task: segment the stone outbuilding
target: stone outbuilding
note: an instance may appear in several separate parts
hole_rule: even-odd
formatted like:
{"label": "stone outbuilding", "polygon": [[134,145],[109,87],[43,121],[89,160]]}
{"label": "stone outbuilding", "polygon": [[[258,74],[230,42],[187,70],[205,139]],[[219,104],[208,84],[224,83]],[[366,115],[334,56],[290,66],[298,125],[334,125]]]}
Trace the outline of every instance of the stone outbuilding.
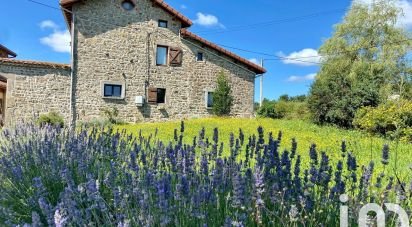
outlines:
{"label": "stone outbuilding", "polygon": [[208,41],[189,31],[192,21],[174,9],[162,0],[61,0],[62,11],[71,34],[72,60],[70,65],[42,62],[15,60],[16,54],[0,45],[0,99],[2,118],[7,124],[22,120],[31,120],[40,114],[55,111],[64,116],[67,122],[88,121],[102,117],[105,110],[117,109],[119,118],[127,122],[152,121],[210,116],[213,103],[212,97],[216,84],[218,74],[222,72],[227,76],[231,84],[234,101],[231,115],[242,117],[252,117],[254,105],[254,84],[256,76],[265,72],[265,69],[243,58]]}

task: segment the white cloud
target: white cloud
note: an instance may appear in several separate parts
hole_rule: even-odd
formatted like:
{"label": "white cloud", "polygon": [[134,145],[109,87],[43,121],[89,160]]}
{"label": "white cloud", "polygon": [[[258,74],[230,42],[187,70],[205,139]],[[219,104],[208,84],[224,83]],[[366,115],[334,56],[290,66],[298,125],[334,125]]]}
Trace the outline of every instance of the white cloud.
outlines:
{"label": "white cloud", "polygon": [[54,31],[46,37],[42,37],[40,40],[41,43],[52,48],[54,51],[62,53],[70,53],[71,49],[70,44],[71,38],[70,34],[68,30],[60,30],[58,25],[52,21],[50,20],[46,20],[40,23],[40,27],[43,29],[51,29]]}
{"label": "white cloud", "polygon": [[260,64],[259,60],[255,58],[251,58],[250,60],[249,58],[249,61],[255,64],[260,65]]}
{"label": "white cloud", "polygon": [[220,23],[218,18],[216,16],[209,14],[204,14],[200,12],[197,13],[197,17],[194,21],[194,23],[202,26],[209,27],[213,27],[218,26],[222,28],[224,28],[224,25]]}
{"label": "white cloud", "polygon": [[[412,1],[408,0],[397,0],[395,3],[395,5],[401,9],[402,13],[399,15],[398,20],[398,26],[407,28],[411,28],[412,26]],[[371,5],[373,4],[373,0],[354,0],[353,2],[361,3],[364,4]]]}
{"label": "white cloud", "polygon": [[46,21],[42,21],[40,24],[40,26],[42,29],[46,29],[49,28],[54,30],[59,28],[58,27],[55,22],[54,22],[50,20],[44,20]]}
{"label": "white cloud", "polygon": [[278,56],[284,59],[281,61],[286,64],[291,64],[305,66],[311,66],[319,64],[321,61],[321,57],[318,53],[318,51],[314,49],[307,48],[300,51],[294,52],[293,52],[287,55],[282,52],[278,52]]}
{"label": "white cloud", "polygon": [[186,5],[183,4],[179,7],[184,10],[188,8]]}
{"label": "white cloud", "polygon": [[311,73],[313,74],[309,74],[304,76],[290,76],[287,80],[288,82],[292,82],[297,83],[302,82],[311,81],[315,79],[317,74],[315,73]]}

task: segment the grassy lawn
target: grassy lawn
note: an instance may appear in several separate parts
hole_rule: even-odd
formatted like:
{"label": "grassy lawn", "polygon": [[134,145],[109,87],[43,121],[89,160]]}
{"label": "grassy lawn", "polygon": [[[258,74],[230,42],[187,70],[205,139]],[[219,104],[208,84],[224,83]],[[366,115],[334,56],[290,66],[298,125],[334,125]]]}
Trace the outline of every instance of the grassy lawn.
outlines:
{"label": "grassy lawn", "polygon": [[[185,143],[192,144],[193,137],[198,135],[203,126],[206,130],[206,136],[211,140],[213,133],[213,129],[217,127],[219,130],[219,141],[229,144],[229,136],[232,131],[237,136],[241,127],[247,139],[251,134],[257,134],[257,126],[263,126],[266,135],[271,131],[276,139],[278,131],[282,131],[283,135],[281,149],[290,149],[291,145],[291,139],[296,138],[298,145],[298,153],[302,156],[303,160],[309,160],[309,148],[312,143],[316,144],[319,151],[324,151],[329,155],[331,162],[336,163],[341,157],[341,143],[344,139],[347,143],[348,151],[351,151],[357,158],[359,166],[368,164],[370,160],[375,160],[376,171],[382,171],[384,166],[380,164],[381,158],[381,152],[382,148],[385,143],[390,146],[390,162],[389,167],[386,171],[392,172],[396,169],[401,177],[410,179],[409,172],[409,167],[412,162],[412,144],[399,143],[368,135],[358,131],[351,131],[339,129],[332,127],[321,127],[308,122],[295,120],[250,119],[233,119],[211,118],[207,119],[198,119],[185,121]],[[124,129],[137,135],[141,129],[143,135],[155,134],[157,128],[158,132],[157,138],[162,141],[173,141],[174,129],[180,129],[180,120],[175,122],[155,123],[144,123],[133,125],[118,126],[119,129]]]}

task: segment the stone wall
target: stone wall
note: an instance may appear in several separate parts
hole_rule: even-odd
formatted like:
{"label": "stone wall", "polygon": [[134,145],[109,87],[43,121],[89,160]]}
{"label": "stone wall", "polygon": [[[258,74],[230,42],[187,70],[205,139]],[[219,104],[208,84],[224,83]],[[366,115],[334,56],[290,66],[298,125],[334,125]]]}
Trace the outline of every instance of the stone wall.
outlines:
{"label": "stone wall", "polygon": [[[228,76],[233,89],[234,103],[232,110],[234,116],[249,117],[253,115],[254,92],[254,73],[237,64],[231,59],[210,49],[205,50],[199,42],[188,39],[181,39],[179,35],[181,23],[162,9],[153,5],[151,0],[139,0],[135,11],[125,11],[120,6],[121,0],[90,0],[73,6],[76,17],[75,22],[75,63],[74,71],[76,76],[75,87],[75,107],[76,117],[81,120],[88,120],[101,117],[103,108],[117,108],[122,119],[129,122],[168,119],[178,119],[192,117],[205,117],[211,115],[205,104],[205,92],[215,90],[218,73],[222,71]],[[182,67],[156,66],[155,58],[157,45],[164,45],[172,47],[179,47],[183,49],[183,63]],[[143,107],[136,107],[135,102],[135,96],[146,95],[148,87],[166,88],[166,103],[162,105],[151,105],[147,104]],[[112,81],[118,83],[124,83],[126,87],[125,98],[121,100],[103,99],[101,93],[101,81]],[[169,28],[157,28],[159,19],[168,21]],[[196,58],[198,50],[204,53],[205,61],[197,63]]]}
{"label": "stone wall", "polygon": [[14,124],[23,121],[31,121],[40,115],[51,111],[55,111],[61,114],[65,118],[65,122],[69,122],[70,114],[70,71],[69,67],[39,65],[21,64],[9,62],[8,63],[0,62],[0,75],[7,78],[6,105],[5,119],[6,125]]}

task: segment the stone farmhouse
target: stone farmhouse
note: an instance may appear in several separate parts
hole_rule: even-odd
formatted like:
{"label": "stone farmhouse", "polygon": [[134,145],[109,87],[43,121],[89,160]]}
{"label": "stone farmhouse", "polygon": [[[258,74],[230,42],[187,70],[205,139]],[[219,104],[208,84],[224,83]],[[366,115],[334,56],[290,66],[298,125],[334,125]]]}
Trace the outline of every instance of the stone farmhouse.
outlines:
{"label": "stone farmhouse", "polygon": [[193,22],[161,0],[61,0],[60,5],[72,37],[71,65],[35,61],[15,60],[16,54],[0,45],[0,112],[2,120],[7,124],[25,120],[30,120],[39,115],[53,111],[60,113],[64,117],[66,122],[86,121],[102,117],[102,110],[106,108],[116,108],[119,114],[119,118],[127,122],[152,121],[210,116],[213,103],[212,97],[218,74],[223,71],[228,77],[232,87],[234,102],[232,109],[232,116],[247,117],[253,116],[254,97],[254,84],[256,76],[265,72],[265,69],[188,31]]}

